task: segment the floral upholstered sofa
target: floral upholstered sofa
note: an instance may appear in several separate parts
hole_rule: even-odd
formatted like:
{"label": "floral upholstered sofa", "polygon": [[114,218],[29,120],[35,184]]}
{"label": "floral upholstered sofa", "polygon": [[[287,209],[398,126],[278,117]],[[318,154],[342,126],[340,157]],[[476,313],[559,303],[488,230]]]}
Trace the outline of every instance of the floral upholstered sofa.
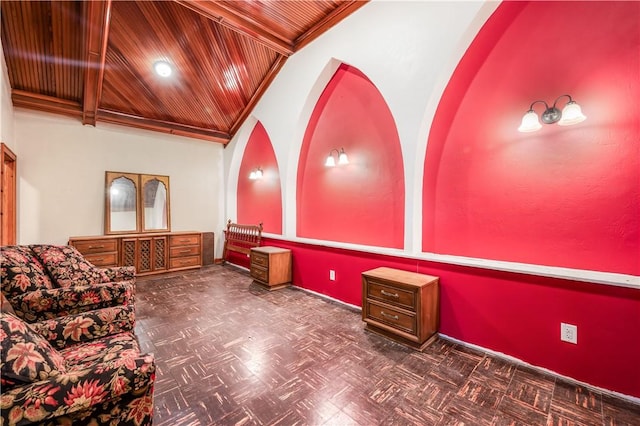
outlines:
{"label": "floral upholstered sofa", "polygon": [[153,413],[153,391],[155,376],[155,363],[153,355],[141,353],[137,340],[133,332],[133,305],[110,307],[29,324],[9,312],[0,312],[1,376],[2,393],[0,397],[1,425],[38,424],[42,425],[77,424],[108,425],[151,425]]}
{"label": "floral upholstered sofa", "polygon": [[0,248],[0,272],[1,290],[18,317],[29,323],[112,306],[133,304],[135,277],[135,267],[98,268],[89,262],[72,246],[41,245],[30,245],[4,246]]}

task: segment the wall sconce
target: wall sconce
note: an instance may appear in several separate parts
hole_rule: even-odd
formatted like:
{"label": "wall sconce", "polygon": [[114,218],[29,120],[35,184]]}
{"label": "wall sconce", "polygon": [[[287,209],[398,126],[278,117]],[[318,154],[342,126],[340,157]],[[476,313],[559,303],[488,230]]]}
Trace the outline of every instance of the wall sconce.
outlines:
{"label": "wall sconce", "polygon": [[328,167],[334,167],[336,164],[333,154],[334,150],[337,153],[338,157],[338,164],[340,165],[344,165],[349,164],[348,158],[346,152],[345,154],[344,148],[341,148],[341,152],[336,149],[331,149],[330,153],[325,162],[325,166]]}
{"label": "wall sconce", "polygon": [[[539,130],[542,126],[539,121],[538,117],[532,107],[537,103],[544,103],[545,109],[541,116],[542,123],[549,124],[558,123],[558,125],[564,126],[576,124],[585,120],[586,116],[582,114],[580,106],[568,95],[561,95],[556,99],[551,107],[544,101],[539,100],[532,103],[529,109],[523,117],[518,131],[523,132],[531,132]],[[567,97],[569,100],[561,112],[556,106],[557,102],[563,97]]]}
{"label": "wall sconce", "polygon": [[260,167],[256,169],[251,171],[249,178],[249,179],[253,180],[257,180],[262,179],[263,175],[263,172],[261,168]]}

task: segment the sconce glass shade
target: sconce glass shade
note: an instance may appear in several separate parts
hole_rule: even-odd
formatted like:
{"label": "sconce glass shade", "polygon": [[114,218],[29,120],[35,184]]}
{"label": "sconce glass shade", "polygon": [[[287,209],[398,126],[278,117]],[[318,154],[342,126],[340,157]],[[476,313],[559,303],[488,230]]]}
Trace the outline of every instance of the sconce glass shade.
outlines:
{"label": "sconce glass shade", "polygon": [[[339,155],[338,164],[342,165],[349,164],[349,161],[347,155],[342,147],[340,154]],[[332,158],[333,160],[333,157]]]}
{"label": "sconce glass shade", "polygon": [[571,101],[563,108],[562,112],[562,116],[557,124],[562,126],[566,126],[576,124],[581,122],[585,120],[586,116],[582,113],[581,108],[575,101]]}
{"label": "sconce glass shade", "polygon": [[335,167],[336,163],[334,157],[330,154],[327,158],[325,162],[325,166],[328,167]]}
{"label": "sconce glass shade", "polygon": [[259,168],[255,171],[255,179],[262,179],[263,175],[263,171]]}
{"label": "sconce glass shade", "polygon": [[542,126],[539,120],[538,115],[532,110],[530,110],[523,116],[521,124],[518,129],[519,132],[531,132],[539,130]]}

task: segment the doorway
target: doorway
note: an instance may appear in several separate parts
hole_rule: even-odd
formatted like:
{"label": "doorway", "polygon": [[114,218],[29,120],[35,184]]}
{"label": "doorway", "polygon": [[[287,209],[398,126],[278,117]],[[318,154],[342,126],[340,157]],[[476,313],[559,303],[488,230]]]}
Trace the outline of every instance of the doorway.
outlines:
{"label": "doorway", "polygon": [[0,189],[1,193],[0,200],[0,245],[11,245],[16,244],[16,198],[17,160],[16,156],[4,143],[0,143],[0,154],[2,161],[0,168],[1,181]]}

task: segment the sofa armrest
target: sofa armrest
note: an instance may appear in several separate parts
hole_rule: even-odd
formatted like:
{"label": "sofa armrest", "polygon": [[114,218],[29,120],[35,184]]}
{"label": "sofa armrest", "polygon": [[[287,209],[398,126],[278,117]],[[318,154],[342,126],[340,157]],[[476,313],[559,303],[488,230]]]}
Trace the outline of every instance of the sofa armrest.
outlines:
{"label": "sofa armrest", "polygon": [[135,326],[135,319],[134,304],[109,307],[32,323],[30,325],[36,332],[48,340],[54,347],[61,349],[76,344],[124,332],[132,332]]}
{"label": "sofa armrest", "polygon": [[44,289],[28,292],[11,298],[10,302],[17,316],[28,322],[34,322],[87,311],[113,306],[133,304],[134,292],[135,288],[132,281],[123,281],[119,282],[104,283],[88,286],[75,286],[64,288]]}
{"label": "sofa armrest", "polygon": [[91,368],[68,371],[48,379],[13,388],[2,392],[0,399],[0,408],[3,425],[18,425],[44,422],[57,417],[69,416],[86,411],[127,394],[144,395],[152,411],[152,392],[146,392],[152,390],[155,379],[155,362],[152,354],[143,354],[136,357],[117,358],[106,363],[97,364]]}
{"label": "sofa armrest", "polygon": [[100,268],[112,282],[119,281],[130,281],[135,279],[136,271],[135,267],[131,266],[121,266],[123,267],[118,267]]}

